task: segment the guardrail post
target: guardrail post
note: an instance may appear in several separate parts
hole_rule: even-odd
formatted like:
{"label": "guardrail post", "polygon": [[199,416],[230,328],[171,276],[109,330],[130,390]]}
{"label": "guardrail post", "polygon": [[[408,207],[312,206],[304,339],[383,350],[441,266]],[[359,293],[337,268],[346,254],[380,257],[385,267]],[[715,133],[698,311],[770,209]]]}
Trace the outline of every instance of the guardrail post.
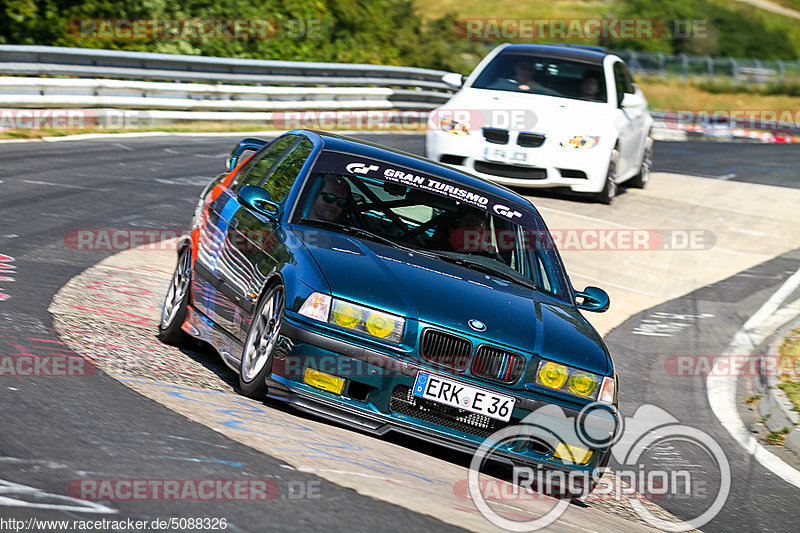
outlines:
{"label": "guardrail post", "polygon": [[687,55],[682,53],[680,55],[682,66],[682,71],[681,80],[685,80],[688,75],[688,57]]}
{"label": "guardrail post", "polygon": [[658,52],[657,55],[658,61],[659,77],[662,81],[663,80],[665,76],[664,69],[665,60],[665,56],[662,52]]}
{"label": "guardrail post", "polygon": [[731,66],[731,73],[733,81],[734,86],[738,85],[738,65],[737,61],[733,58],[730,58]]}
{"label": "guardrail post", "polygon": [[705,59],[707,64],[707,68],[709,79],[709,80],[713,80],[714,72],[713,59],[709,56],[705,56]]}

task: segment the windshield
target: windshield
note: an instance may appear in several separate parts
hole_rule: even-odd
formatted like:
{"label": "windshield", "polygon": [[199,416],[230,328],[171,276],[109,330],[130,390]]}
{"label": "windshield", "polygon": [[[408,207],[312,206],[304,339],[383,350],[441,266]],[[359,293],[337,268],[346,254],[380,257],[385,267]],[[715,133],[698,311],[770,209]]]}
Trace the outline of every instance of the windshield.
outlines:
{"label": "windshield", "polygon": [[485,273],[530,286],[563,297],[567,286],[559,259],[539,218],[534,211],[512,206],[508,200],[494,197],[479,189],[468,189],[462,184],[382,161],[372,160],[350,154],[325,151],[317,160],[304,186],[293,222],[327,229],[423,253]]}
{"label": "windshield", "polygon": [[601,65],[595,65],[559,59],[520,54],[500,53],[483,70],[471,86],[476,88],[538,94],[598,102],[607,102],[606,86]]}

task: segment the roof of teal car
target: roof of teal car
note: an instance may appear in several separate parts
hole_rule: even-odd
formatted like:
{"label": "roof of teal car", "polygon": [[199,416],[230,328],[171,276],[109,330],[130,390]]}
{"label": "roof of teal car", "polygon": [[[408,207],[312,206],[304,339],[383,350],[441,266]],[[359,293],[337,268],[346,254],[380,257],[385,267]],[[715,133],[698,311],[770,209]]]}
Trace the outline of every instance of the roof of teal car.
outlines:
{"label": "roof of teal car", "polygon": [[422,172],[459,182],[465,185],[488,192],[493,195],[513,202],[539,213],[529,200],[509,189],[486,180],[435,162],[431,160],[406,152],[354,138],[334,134],[326,132],[306,130],[296,130],[312,135],[317,135],[323,143],[325,149],[352,153],[402,166]]}

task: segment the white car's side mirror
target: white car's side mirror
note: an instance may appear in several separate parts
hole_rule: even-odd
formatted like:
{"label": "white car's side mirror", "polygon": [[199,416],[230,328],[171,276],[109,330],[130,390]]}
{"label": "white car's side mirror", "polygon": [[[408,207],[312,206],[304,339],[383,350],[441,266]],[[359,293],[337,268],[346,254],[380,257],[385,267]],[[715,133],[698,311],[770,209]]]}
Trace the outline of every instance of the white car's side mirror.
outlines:
{"label": "white car's side mirror", "polygon": [[640,106],[644,104],[644,99],[641,95],[637,94],[629,93],[625,93],[621,102],[621,107],[636,107]]}
{"label": "white car's side mirror", "polygon": [[457,89],[462,87],[465,77],[460,74],[456,73],[448,73],[442,76],[442,81],[446,84],[452,87]]}

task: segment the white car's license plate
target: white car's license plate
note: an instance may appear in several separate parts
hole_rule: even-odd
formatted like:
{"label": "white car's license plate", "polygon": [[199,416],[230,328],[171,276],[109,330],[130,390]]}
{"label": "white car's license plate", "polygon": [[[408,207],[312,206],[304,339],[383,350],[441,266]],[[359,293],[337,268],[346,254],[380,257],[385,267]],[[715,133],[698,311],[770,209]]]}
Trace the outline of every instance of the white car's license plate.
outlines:
{"label": "white car's license plate", "polygon": [[514,164],[528,164],[528,154],[524,152],[511,150],[503,148],[488,146],[484,148],[484,157],[486,160]]}
{"label": "white car's license plate", "polygon": [[480,414],[502,421],[508,421],[511,416],[515,402],[515,398],[495,393],[487,390],[481,389],[439,376],[420,371],[417,375],[413,390],[413,395],[453,407]]}

